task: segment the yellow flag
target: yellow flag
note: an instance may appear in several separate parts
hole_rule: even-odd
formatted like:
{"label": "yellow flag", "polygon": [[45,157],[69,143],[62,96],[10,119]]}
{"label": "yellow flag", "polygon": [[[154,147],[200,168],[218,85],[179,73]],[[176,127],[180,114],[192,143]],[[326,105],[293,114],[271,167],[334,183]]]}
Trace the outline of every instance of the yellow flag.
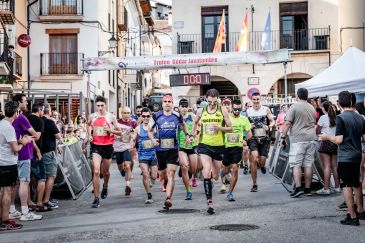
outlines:
{"label": "yellow flag", "polygon": [[247,11],[243,22],[241,31],[239,37],[238,43],[237,44],[236,51],[242,52],[244,51],[248,51],[249,36],[249,32],[248,27],[249,29],[248,22],[248,18]]}
{"label": "yellow flag", "polygon": [[219,27],[217,36],[214,47],[213,52],[214,53],[221,52],[221,50],[222,44],[226,44],[225,24],[225,11],[223,10],[221,21]]}

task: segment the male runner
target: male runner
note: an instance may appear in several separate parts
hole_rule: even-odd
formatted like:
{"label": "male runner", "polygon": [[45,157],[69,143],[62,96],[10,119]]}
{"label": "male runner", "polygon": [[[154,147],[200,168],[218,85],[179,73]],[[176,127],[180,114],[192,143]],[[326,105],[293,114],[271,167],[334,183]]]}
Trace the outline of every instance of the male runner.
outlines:
{"label": "male runner", "polygon": [[[196,187],[197,160],[197,156],[194,150],[196,143],[195,138],[192,144],[186,144],[186,136],[183,130],[179,127],[179,135],[178,133],[179,141],[179,162],[181,167],[182,173],[182,177],[186,190],[186,200],[192,200],[192,194],[189,181],[189,167],[193,177],[192,182],[192,187]],[[188,129],[189,134],[192,134],[193,122],[193,115],[188,113],[188,108],[189,104],[187,99],[181,99],[179,103],[179,111]]]}
{"label": "male runner", "polygon": [[[87,136],[84,143],[85,146],[89,140],[91,143],[91,150],[93,167],[93,189],[95,198],[92,204],[92,208],[98,208],[100,205],[99,195],[100,187],[100,167],[102,161],[102,173],[104,178],[103,189],[105,198],[107,194],[107,188],[110,176],[109,169],[112,161],[114,138],[114,134],[119,135],[121,134],[116,117],[110,113],[106,109],[106,99],[102,96],[97,96],[95,102],[96,102],[97,112],[90,115],[88,120],[87,127]],[[91,135],[91,131],[93,131],[93,135]],[[114,129],[111,127],[114,126]]]}
{"label": "male runner", "polygon": [[268,155],[270,148],[270,138],[269,133],[270,129],[275,125],[275,121],[271,112],[269,108],[261,105],[260,93],[253,93],[252,96],[253,107],[248,109],[247,110],[247,115],[251,122],[252,126],[252,137],[249,142],[249,147],[251,151],[250,166],[253,185],[250,192],[257,192],[258,188],[257,183],[257,165],[261,170],[264,175],[266,172],[266,168],[265,166]]}
{"label": "male runner", "polygon": [[[122,176],[125,175],[126,186],[125,189],[125,196],[129,196],[131,192],[131,180],[132,172],[131,168],[132,160],[132,156],[131,151],[133,146],[131,146],[131,134],[133,133],[133,129],[137,126],[137,122],[131,119],[131,109],[128,107],[122,107],[122,118],[118,120],[118,125],[121,130],[121,136],[116,137],[114,145],[114,149],[116,157],[116,161],[119,170]],[[103,192],[102,197],[103,199]]]}
{"label": "male runner", "polygon": [[[150,117],[151,119],[151,111],[146,107],[141,110],[141,116],[143,120],[143,123],[136,127],[135,132],[132,136],[132,141],[130,142],[134,145],[137,140],[138,148],[138,155],[139,165],[141,169],[143,177],[143,184],[147,193],[147,199],[144,204],[149,204],[153,203],[151,191],[150,180],[154,181],[157,177],[157,167],[156,150],[152,142],[148,136]],[[153,138],[156,138],[155,133]]]}
{"label": "male runner", "polygon": [[[239,163],[241,162],[242,156],[243,146],[247,146],[246,140],[250,139],[251,135],[251,126],[250,122],[247,117],[240,115],[242,108],[242,104],[240,100],[233,100],[233,104],[232,115],[230,116],[230,120],[232,124],[232,132],[228,133],[225,133],[225,150],[223,162],[224,168],[224,175],[228,174],[232,169],[232,177],[230,183],[229,190],[227,196],[228,201],[235,201],[233,195],[233,191],[237,182],[238,176]],[[245,131],[247,134],[245,138],[244,135]]]}
{"label": "male runner", "polygon": [[[221,108],[218,102],[219,92],[215,89],[209,89],[206,94],[208,105],[206,108],[198,110],[194,123],[193,130],[193,134],[195,135],[199,123],[201,120],[201,138],[198,147],[198,152],[203,168],[204,186],[208,207],[207,212],[210,214],[216,213],[213,207],[212,194],[212,176],[215,180],[219,180],[219,172],[221,167],[221,163],[223,159],[224,147],[224,136],[223,132],[231,132],[232,127],[227,110],[225,108]],[[226,126],[224,128],[224,122]]]}
{"label": "male runner", "polygon": [[[165,179],[164,183],[167,183],[166,192],[166,199],[164,203],[165,208],[168,209],[173,205],[171,199],[174,187],[174,180],[176,169],[179,164],[178,159],[178,144],[177,139],[178,127],[181,126],[184,132],[187,136],[187,142],[190,143],[192,136],[188,134],[188,131],[186,126],[181,115],[173,111],[173,99],[171,95],[168,94],[163,96],[163,101],[162,106],[163,110],[158,112],[154,114],[153,119],[154,122],[152,127],[149,132],[149,137],[153,142],[154,146],[158,146],[156,150],[157,150],[156,155],[158,163],[158,168],[160,172],[161,170],[160,176]],[[158,143],[153,136],[153,131],[156,126],[157,129],[159,141]]]}

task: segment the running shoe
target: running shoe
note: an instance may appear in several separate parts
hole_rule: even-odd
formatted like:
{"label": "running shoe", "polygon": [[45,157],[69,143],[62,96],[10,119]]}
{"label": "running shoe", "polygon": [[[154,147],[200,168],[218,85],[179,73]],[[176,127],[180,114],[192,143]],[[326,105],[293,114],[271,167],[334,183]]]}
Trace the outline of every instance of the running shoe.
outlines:
{"label": "running shoe", "polygon": [[145,202],[145,204],[152,204],[153,202],[153,200],[151,199],[147,199]]}
{"label": "running shoe", "polygon": [[186,199],[184,200],[192,200],[192,192],[187,192],[186,195]]}
{"label": "running shoe", "polygon": [[21,229],[24,226],[21,224],[17,224],[15,221],[11,220],[6,220],[8,221],[3,221],[0,227],[0,231],[8,231]]}
{"label": "running shoe", "polygon": [[213,204],[212,200],[208,200],[207,213],[210,214],[214,214],[215,212],[214,207],[213,209]]}
{"label": "running shoe", "polygon": [[125,191],[125,195],[128,196],[129,196],[132,190],[131,189],[129,186],[126,186]]}
{"label": "running shoe", "polygon": [[94,208],[99,208],[100,206],[100,202],[99,198],[95,197],[95,198],[93,202],[91,207]]}
{"label": "running shoe", "polygon": [[11,213],[9,211],[9,219],[20,219],[20,218],[22,215],[20,212],[16,210],[15,212]]}
{"label": "running shoe", "polygon": [[309,188],[305,188],[304,191],[304,195],[307,196],[312,196],[311,189]]}
{"label": "running shoe", "polygon": [[331,193],[330,189],[327,189],[323,188],[321,189],[317,191],[316,190],[316,194],[321,195],[330,195]]}
{"label": "running shoe", "polygon": [[346,202],[341,203],[343,204],[337,205],[336,206],[336,210],[339,211],[347,211],[348,207],[347,208]]}
{"label": "running shoe", "polygon": [[57,204],[60,202],[58,200],[54,198],[50,198],[49,201],[53,203]]}
{"label": "running shoe", "polygon": [[304,195],[304,191],[299,187],[297,187],[290,195],[291,198],[296,198],[302,195],[303,193]]}
{"label": "running shoe", "polygon": [[38,215],[33,213],[34,212],[28,212],[28,214],[24,215],[22,214],[20,218],[20,221],[29,221],[40,220],[42,219],[42,215]]}
{"label": "running shoe", "polygon": [[266,174],[266,167],[264,166],[259,169],[261,170],[262,174]]}
{"label": "running shoe", "polygon": [[257,192],[258,190],[258,186],[257,185],[253,185],[251,189],[251,192]]}
{"label": "running shoe", "polygon": [[122,176],[123,177],[125,177],[125,170],[121,170],[120,173]]}
{"label": "running shoe", "polygon": [[172,208],[172,204],[171,199],[167,198],[164,203],[164,208],[168,210],[171,206]]}
{"label": "running shoe", "polygon": [[365,220],[365,210],[364,212],[358,213],[357,214],[357,218],[360,220]]}
{"label": "running shoe", "polygon": [[226,185],[224,184],[222,184],[220,191],[222,194],[225,193],[226,193]]}
{"label": "running shoe", "polygon": [[227,195],[227,200],[230,201],[235,201],[234,197],[233,196],[232,192],[228,192]]}
{"label": "running shoe", "polygon": [[197,187],[197,182],[196,178],[193,178],[192,181],[192,187]]}
{"label": "running shoe", "polygon": [[162,192],[166,192],[166,185],[163,184],[162,191]]}
{"label": "running shoe", "polygon": [[49,208],[53,209],[57,209],[59,206],[56,204],[49,201],[46,203],[43,204]]}
{"label": "running shoe", "polygon": [[107,197],[108,193],[108,189],[107,188],[103,188],[101,194],[101,199],[105,199]]}
{"label": "running shoe", "polygon": [[343,190],[339,187],[335,188],[334,187],[334,192],[337,193],[341,193],[342,191]]}
{"label": "running shoe", "polygon": [[346,218],[340,221],[341,224],[346,225],[354,226],[358,226],[360,225],[359,220],[357,217],[355,219],[351,219],[353,218],[347,216]]}
{"label": "running shoe", "polygon": [[243,168],[243,174],[246,174],[244,175],[248,174],[248,166],[246,163]]}

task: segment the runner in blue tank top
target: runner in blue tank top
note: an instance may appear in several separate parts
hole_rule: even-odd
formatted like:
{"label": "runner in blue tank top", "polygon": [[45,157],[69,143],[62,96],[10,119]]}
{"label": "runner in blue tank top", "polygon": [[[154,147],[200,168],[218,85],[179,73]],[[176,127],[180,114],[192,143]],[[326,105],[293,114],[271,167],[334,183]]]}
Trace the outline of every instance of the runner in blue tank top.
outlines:
{"label": "runner in blue tank top", "polygon": [[[147,205],[153,203],[151,191],[150,179],[152,183],[156,180],[157,176],[157,170],[156,149],[148,135],[148,132],[150,128],[149,124],[151,116],[151,111],[146,107],[142,109],[141,116],[142,120],[142,124],[136,127],[135,132],[132,137],[131,143],[135,144],[136,139],[138,146],[138,155],[139,165],[142,172],[143,178],[143,184],[147,193],[147,199],[145,202]],[[154,138],[156,138],[156,134],[154,134]]]}
{"label": "runner in blue tank top", "polygon": [[[179,113],[173,111],[173,100],[171,95],[166,95],[163,97],[163,101],[162,105],[163,111],[157,112],[153,117],[154,122],[152,127],[149,132],[149,137],[153,142],[154,145],[157,146],[156,150],[156,155],[158,163],[158,168],[161,172],[161,176],[165,179],[164,185],[167,185],[166,190],[166,199],[164,205],[166,209],[170,208],[172,205],[171,199],[174,186],[174,180],[176,169],[179,164],[178,159],[178,143],[177,139],[178,129],[180,125],[186,135],[187,143],[191,143],[192,136],[188,133],[187,128],[182,118]],[[154,128],[157,128],[158,136],[158,142],[153,136],[153,132]]]}

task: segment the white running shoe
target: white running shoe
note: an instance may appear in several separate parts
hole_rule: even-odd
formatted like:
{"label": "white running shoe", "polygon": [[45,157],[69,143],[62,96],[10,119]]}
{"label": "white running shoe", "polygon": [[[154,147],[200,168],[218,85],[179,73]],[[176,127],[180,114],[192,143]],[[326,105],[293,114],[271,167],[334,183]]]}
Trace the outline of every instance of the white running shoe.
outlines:
{"label": "white running shoe", "polygon": [[21,218],[22,214],[18,211],[16,210],[15,212],[11,213],[9,211],[9,219],[13,219],[12,220]]}
{"label": "white running shoe", "polygon": [[222,184],[220,191],[222,194],[225,193],[226,193],[226,185],[224,184]]}
{"label": "white running shoe", "polygon": [[147,199],[145,202],[145,204],[152,204],[153,202],[153,200],[151,199]]}
{"label": "white running shoe", "polygon": [[21,215],[20,220],[21,221],[29,221],[40,220],[42,219],[42,215],[37,215],[32,212],[29,212],[29,213],[25,215]]}
{"label": "white running shoe", "polygon": [[316,190],[316,194],[321,195],[330,195],[331,193],[332,192],[328,189],[325,189],[323,188],[321,189],[317,191]]}
{"label": "white running shoe", "polygon": [[335,188],[334,187],[334,192],[339,193],[343,192],[341,191],[343,190],[339,187]]}

